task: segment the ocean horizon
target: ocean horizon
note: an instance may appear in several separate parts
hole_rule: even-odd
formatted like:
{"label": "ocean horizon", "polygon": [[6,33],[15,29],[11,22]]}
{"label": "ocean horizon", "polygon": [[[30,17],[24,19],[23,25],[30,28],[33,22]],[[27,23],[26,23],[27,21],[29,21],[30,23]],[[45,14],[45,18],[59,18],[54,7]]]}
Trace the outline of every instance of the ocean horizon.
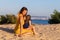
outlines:
{"label": "ocean horizon", "polygon": [[49,20],[37,20],[39,19],[35,20],[37,19],[32,19],[32,23],[35,24],[49,24],[48,21]]}
{"label": "ocean horizon", "polygon": [[32,16],[31,19],[33,24],[49,24],[48,21],[49,17],[45,16]]}

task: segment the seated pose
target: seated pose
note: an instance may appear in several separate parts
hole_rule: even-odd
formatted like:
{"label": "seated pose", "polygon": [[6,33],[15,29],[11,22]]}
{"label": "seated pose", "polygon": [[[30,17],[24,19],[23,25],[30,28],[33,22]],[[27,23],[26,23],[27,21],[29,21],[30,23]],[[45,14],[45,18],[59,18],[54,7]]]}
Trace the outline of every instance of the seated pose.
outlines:
{"label": "seated pose", "polygon": [[32,16],[28,15],[27,14],[25,22],[23,26],[23,28],[29,28],[30,25],[31,27],[31,17]]}
{"label": "seated pose", "polygon": [[25,22],[23,26],[24,30],[25,29],[33,30],[32,31],[34,35],[36,33],[35,30],[35,29],[32,25],[31,21],[31,17],[32,16],[28,15],[27,14]]}
{"label": "seated pose", "polygon": [[27,15],[28,9],[26,7],[22,7],[22,8],[19,12],[17,16],[17,20],[15,29],[14,30],[16,36],[18,36],[24,34],[28,32],[33,32],[33,34],[37,33],[35,32],[35,28],[32,26],[31,21],[31,16],[29,15]]}

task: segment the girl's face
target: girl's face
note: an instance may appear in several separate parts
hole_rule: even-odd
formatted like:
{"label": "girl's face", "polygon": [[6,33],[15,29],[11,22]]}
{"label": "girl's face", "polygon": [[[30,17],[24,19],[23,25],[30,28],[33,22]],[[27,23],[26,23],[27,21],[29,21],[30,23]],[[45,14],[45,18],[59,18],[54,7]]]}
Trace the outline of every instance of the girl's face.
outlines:
{"label": "girl's face", "polygon": [[28,11],[26,10],[25,10],[21,13],[24,15],[26,15]]}
{"label": "girl's face", "polygon": [[27,16],[27,20],[31,19],[29,18],[31,17]]}

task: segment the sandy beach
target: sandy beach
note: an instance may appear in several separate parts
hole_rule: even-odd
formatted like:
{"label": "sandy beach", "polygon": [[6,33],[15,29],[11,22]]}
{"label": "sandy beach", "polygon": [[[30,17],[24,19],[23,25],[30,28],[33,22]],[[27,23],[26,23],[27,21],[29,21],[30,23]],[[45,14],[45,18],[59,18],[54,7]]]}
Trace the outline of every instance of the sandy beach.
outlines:
{"label": "sandy beach", "polygon": [[38,34],[34,36],[26,34],[21,37],[18,37],[14,36],[14,34],[13,30],[15,26],[15,24],[3,24],[5,25],[0,25],[0,40],[60,40],[60,24],[49,24],[45,25],[39,24],[41,25],[37,24],[34,24],[34,26],[36,30],[36,31]]}

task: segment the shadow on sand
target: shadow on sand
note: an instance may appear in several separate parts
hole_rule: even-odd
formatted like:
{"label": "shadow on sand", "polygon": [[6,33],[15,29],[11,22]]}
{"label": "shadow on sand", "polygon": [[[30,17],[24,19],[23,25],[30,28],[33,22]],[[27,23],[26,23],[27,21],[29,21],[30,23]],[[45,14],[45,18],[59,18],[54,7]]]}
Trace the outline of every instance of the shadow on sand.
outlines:
{"label": "shadow on sand", "polygon": [[5,31],[9,33],[14,33],[13,29],[5,28],[0,27],[0,31],[1,30]]}

